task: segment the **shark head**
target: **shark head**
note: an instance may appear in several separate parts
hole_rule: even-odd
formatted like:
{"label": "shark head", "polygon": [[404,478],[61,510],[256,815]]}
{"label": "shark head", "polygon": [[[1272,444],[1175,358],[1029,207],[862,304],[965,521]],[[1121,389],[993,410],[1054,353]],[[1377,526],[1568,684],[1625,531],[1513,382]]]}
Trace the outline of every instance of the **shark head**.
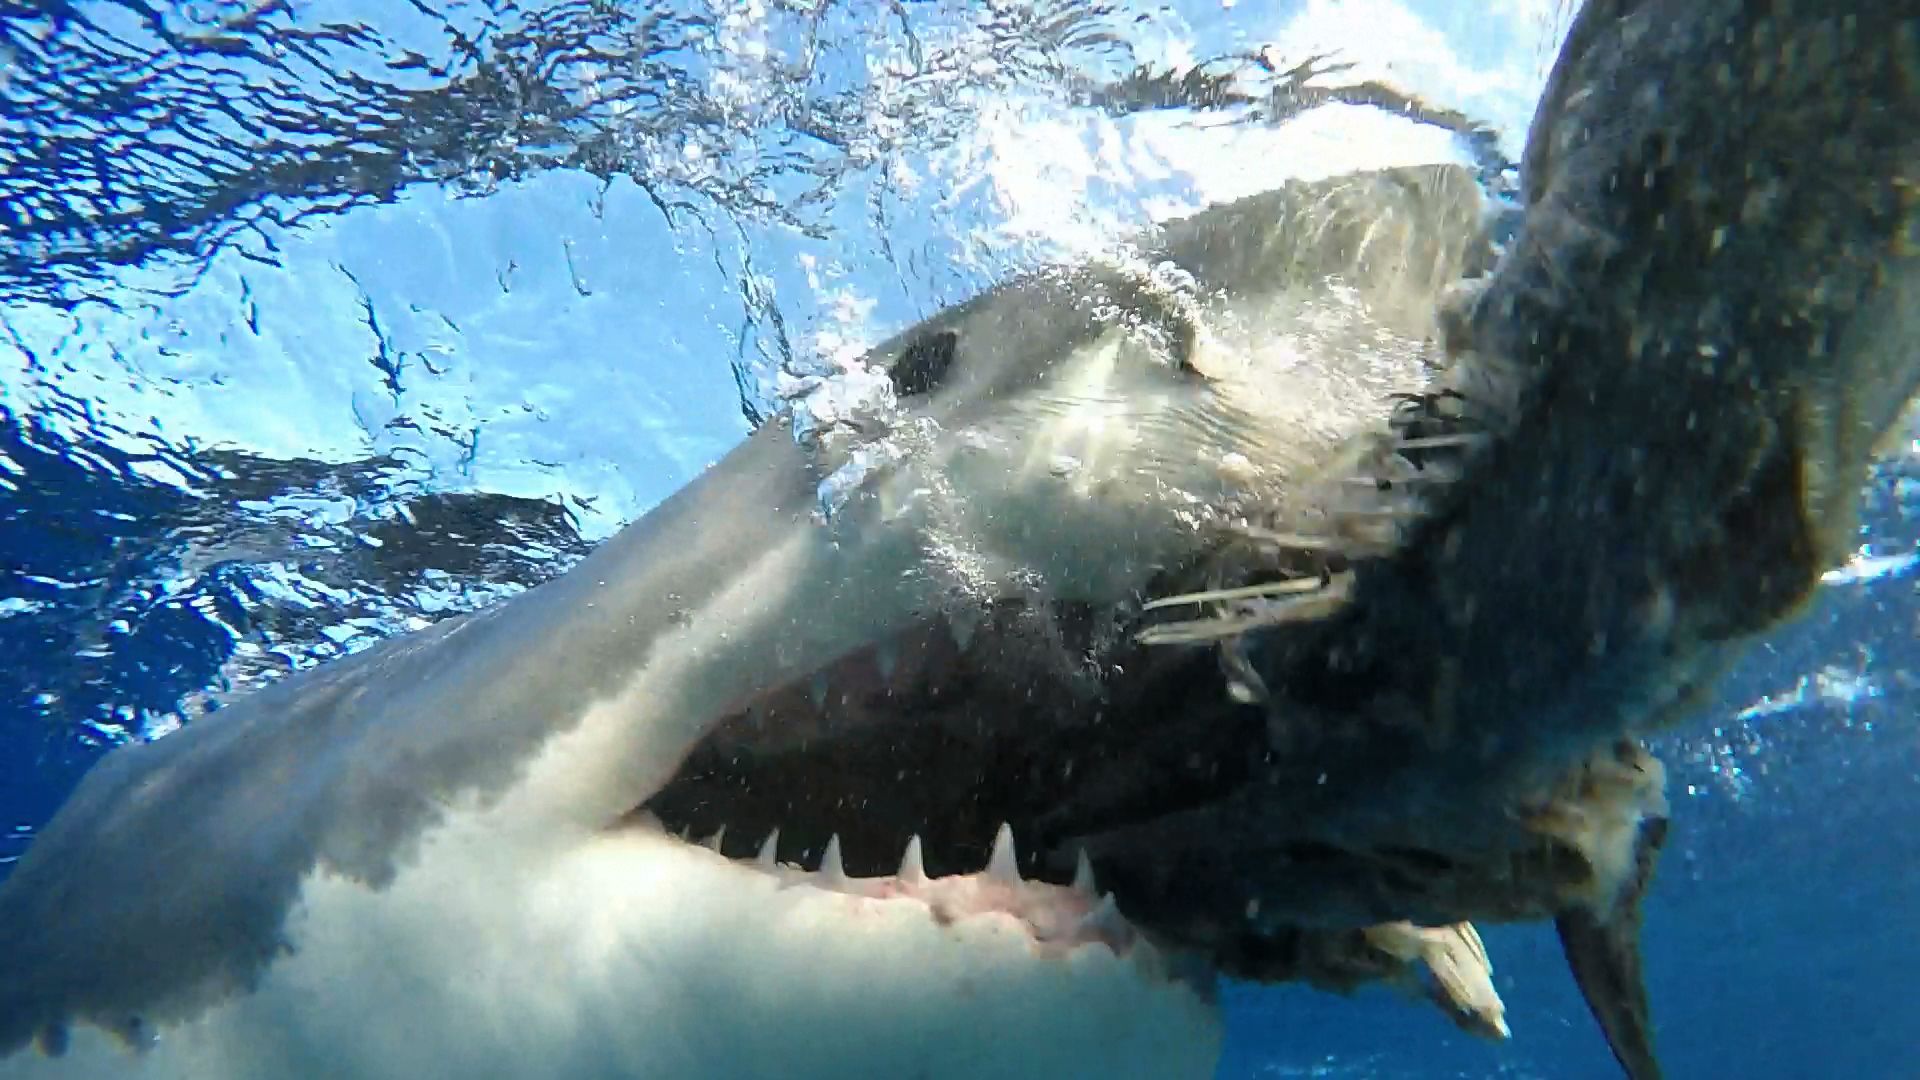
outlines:
{"label": "shark head", "polygon": [[[0,1075],[184,1076],[1209,1075],[1221,1036],[1212,989],[1219,958],[1138,924],[1049,822],[1068,805],[1179,807],[1189,769],[1219,766],[1206,743],[1181,747],[1185,725],[1106,724],[1110,710],[1144,717],[1187,663],[1144,654],[1132,631],[1146,597],[1198,585],[1246,534],[1341,522],[1356,543],[1382,511],[1344,482],[1405,399],[1431,385],[1430,320],[1441,292],[1484,257],[1482,194],[1466,170],[1435,166],[1297,183],[1157,227],[1113,260],[1022,278],[911,329],[840,372],[790,386],[793,409],[563,576],[523,595],[264,688],[163,740],[116,750],[90,774],[0,891]],[[1329,935],[1300,973],[1339,984],[1432,970],[1449,1005],[1486,1031],[1504,1032],[1476,935],[1386,921],[1362,935]]]}

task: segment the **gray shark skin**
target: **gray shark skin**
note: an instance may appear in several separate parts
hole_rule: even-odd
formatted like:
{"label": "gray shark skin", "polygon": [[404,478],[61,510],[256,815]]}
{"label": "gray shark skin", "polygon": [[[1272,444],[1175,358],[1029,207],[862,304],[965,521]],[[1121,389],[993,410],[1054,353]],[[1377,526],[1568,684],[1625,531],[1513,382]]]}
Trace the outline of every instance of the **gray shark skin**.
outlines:
{"label": "gray shark skin", "polygon": [[[821,869],[793,887],[771,839],[754,869],[669,838],[637,812],[666,788],[700,739],[747,703],[810,680],[848,654],[909,639],[929,625],[977,625],[976,646],[998,656],[1038,655],[1039,686],[1054,686],[1056,652],[1035,637],[1056,610],[1128,611],[1155,578],[1217,547],[1217,533],[1250,506],[1316,502],[1328,463],[1381,435],[1384,403],[1430,384],[1432,312],[1442,290],[1484,255],[1481,192],[1464,169],[1427,167],[1292,185],[1156,229],[1138,259],[1033,275],[952,310],[874,351],[867,366],[887,377],[877,399],[795,409],[804,432],[773,423],[564,576],[489,610],[446,622],[255,692],[164,740],[116,750],[89,775],[0,890],[0,1052],[40,1047],[0,1062],[0,1075],[78,1075],[121,1066],[141,1076],[390,1075],[418,1058],[466,1076],[682,1074],[675,1069],[772,1069],[680,985],[710,979],[728,999],[750,1000],[764,973],[732,970],[700,940],[727,936],[728,956],[813,950],[816,935],[778,929],[793,911],[861,940],[879,893],[924,898],[940,918],[893,928],[841,978],[829,962],[808,968],[808,989],[731,1022],[757,1031],[841,994],[903,1039],[903,1055],[988,1024],[954,997],[938,1010],[888,998],[884,976],[984,959],[968,985],[1054,995],[1087,1015],[1054,1017],[1039,1044],[1006,1036],[991,1048],[1043,1076],[1064,1048],[1084,1064],[1173,1075],[1208,1069],[1219,1038],[1204,975],[1170,971],[1093,890],[1020,883],[1011,846],[943,848],[942,814],[894,821],[887,880],[851,881],[817,842],[798,851]],[[1375,963],[1380,978],[1425,961],[1460,969],[1499,1025],[1477,938],[1383,930],[1399,960]],[[468,973],[496,940],[596,965],[620,943],[638,959],[598,982],[569,970],[536,982],[537,959]],[[1009,968],[960,916],[1003,904],[1029,923],[1032,960]],[[1064,1031],[1151,1006],[1147,1048]],[[847,1065],[839,1046],[783,1047],[781,1067],[824,1072]],[[640,1047],[607,1003],[623,999],[665,1028]],[[728,889],[713,918],[674,889]],[[988,870],[927,880],[918,841],[891,872],[916,828],[933,869]],[[473,926],[473,949],[435,943],[444,923]],[[601,924],[625,899],[623,880],[642,898],[632,922]],[[721,924],[771,888],[766,912]],[[968,1075],[967,1058],[951,1056],[930,1075]],[[536,1041],[490,1014],[527,1018]],[[137,1051],[117,1059],[99,1030]],[[736,829],[744,854],[764,845]]]}

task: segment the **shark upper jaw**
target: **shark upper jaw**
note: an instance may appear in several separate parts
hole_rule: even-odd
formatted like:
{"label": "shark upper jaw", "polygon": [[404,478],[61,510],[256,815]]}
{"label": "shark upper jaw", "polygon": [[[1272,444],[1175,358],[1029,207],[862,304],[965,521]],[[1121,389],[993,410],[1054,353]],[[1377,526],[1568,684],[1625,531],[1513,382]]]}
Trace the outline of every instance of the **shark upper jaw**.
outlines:
{"label": "shark upper jaw", "polygon": [[[855,873],[770,871],[669,837],[634,813],[671,792],[725,718],[880,644],[970,622],[997,656],[1071,661],[1049,629],[1076,610],[1110,626],[1161,573],[1178,573],[1241,502],[1310,501],[1315,479],[1348,442],[1378,426],[1381,400],[1427,380],[1418,327],[1401,318],[1453,278],[1478,231],[1479,192],[1464,170],[1412,170],[1289,188],[1169,226],[1156,243],[1185,259],[1200,288],[1170,288],[1127,266],[1007,287],[875,352],[896,401],[876,438],[857,408],[801,435],[772,425],[567,574],[494,609],[447,622],[257,692],[166,739],[117,751],[91,773],[1,890],[0,1051],[34,1042],[61,1055],[7,1057],[2,1074],[112,1075],[114,1039],[147,1048],[132,1067],[154,1076],[592,1075],[870,1071],[882,1049],[909,1075],[1205,1075],[1220,1040],[1204,970],[1152,947],[1064,873],[1015,885],[974,820],[995,803],[958,794],[940,805],[963,829],[924,843],[929,882],[896,871],[912,821],[862,813],[852,802],[915,778],[872,772],[842,786],[844,820],[875,822],[895,837],[884,869],[864,837],[846,842]],[[1301,275],[1297,247],[1221,243],[1263,229],[1325,241],[1349,261]],[[1140,327],[1083,304],[1088,292],[1143,299],[1153,317]],[[1312,305],[1350,334],[1289,335]],[[1315,418],[1277,439],[1267,409]],[[1322,270],[1356,286],[1331,312]],[[1278,401],[1263,389],[1282,375],[1294,393]],[[1033,762],[1071,770],[1071,754]],[[1205,296],[1204,320],[1181,306]]]}

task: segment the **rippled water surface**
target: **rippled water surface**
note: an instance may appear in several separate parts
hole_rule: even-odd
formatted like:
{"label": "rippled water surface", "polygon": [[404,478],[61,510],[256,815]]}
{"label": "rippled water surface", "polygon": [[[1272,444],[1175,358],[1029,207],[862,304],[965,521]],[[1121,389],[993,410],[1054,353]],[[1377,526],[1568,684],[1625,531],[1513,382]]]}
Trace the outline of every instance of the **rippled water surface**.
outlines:
{"label": "rippled water surface", "polygon": [[[910,322],[1021,269],[1110,244],[1141,223],[1298,178],[1402,162],[1466,161],[1501,191],[1569,12],[1551,0],[1110,4],[1042,2],[432,3],[427,0],[0,3],[0,809],[0,859],[12,860],[104,747],[164,734],[233,692],[543,581],[684,482],[782,404],[782,392]],[[1665,749],[1684,808],[1649,919],[1650,974],[1673,1075],[1896,1076],[1916,1057],[1910,974],[1920,963],[1920,725],[1916,725],[1915,463],[1910,446],[1874,478],[1859,559],[1835,575],[1817,610],[1736,671],[1710,715]],[[1543,930],[1490,934],[1518,1040],[1498,1051],[1462,1041],[1438,1017],[1371,995],[1350,1003],[1292,990],[1238,992],[1226,1076],[1607,1076],[1611,1067]]]}

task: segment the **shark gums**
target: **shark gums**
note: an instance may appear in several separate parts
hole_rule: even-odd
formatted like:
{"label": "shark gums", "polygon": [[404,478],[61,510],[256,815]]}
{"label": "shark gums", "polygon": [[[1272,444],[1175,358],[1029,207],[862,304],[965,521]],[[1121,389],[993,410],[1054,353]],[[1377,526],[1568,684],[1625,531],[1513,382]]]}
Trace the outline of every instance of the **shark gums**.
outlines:
{"label": "shark gums", "polygon": [[1209,1076],[1219,1051],[1219,976],[1345,988],[1381,979],[1431,997],[1471,1031],[1507,1035],[1474,921],[1555,919],[1576,977],[1627,1074],[1658,1075],[1638,954],[1639,906],[1668,824],[1661,768],[1636,739],[1674,724],[1743,646],[1796,611],[1849,548],[1862,475],[1916,387],[1915,133],[1920,131],[1920,2],[1594,0],[1578,14],[1529,134],[1518,230],[1496,250],[1482,193],[1467,171],[1436,166],[1298,183],[1150,230],[1129,258],[1023,277],[886,342],[561,578],[509,601],[272,685],[159,742],[116,750],[87,778],[0,890],[0,1077]]}

